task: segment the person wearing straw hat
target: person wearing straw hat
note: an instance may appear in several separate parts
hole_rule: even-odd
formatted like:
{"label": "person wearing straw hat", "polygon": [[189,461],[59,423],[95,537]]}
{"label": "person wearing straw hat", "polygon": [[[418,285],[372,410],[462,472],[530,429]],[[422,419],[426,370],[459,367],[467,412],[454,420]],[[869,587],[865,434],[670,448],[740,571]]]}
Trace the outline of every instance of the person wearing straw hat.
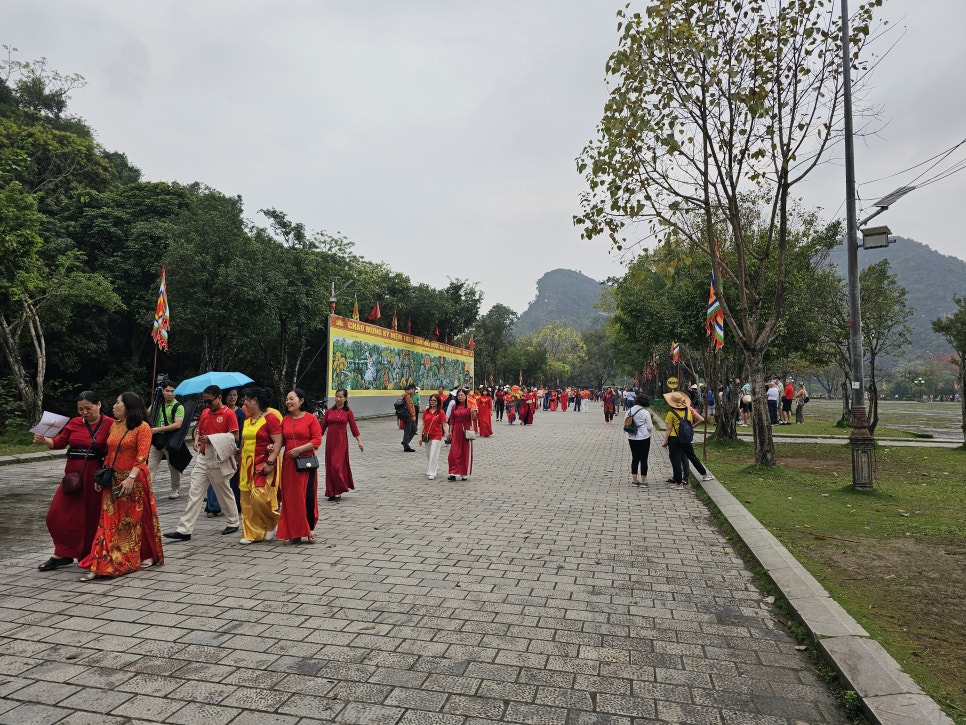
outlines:
{"label": "person wearing straw hat", "polygon": [[666,426],[664,441],[662,445],[668,450],[673,472],[672,487],[678,489],[684,486],[686,482],[683,477],[683,461],[686,459],[690,461],[705,481],[713,479],[696,455],[691,440],[684,440],[683,436],[679,435],[682,421],[688,421],[691,425],[693,432],[693,427],[703,422],[704,418],[696,411],[691,408],[691,402],[688,396],[678,391],[674,391],[663,395],[670,408],[665,420]]}

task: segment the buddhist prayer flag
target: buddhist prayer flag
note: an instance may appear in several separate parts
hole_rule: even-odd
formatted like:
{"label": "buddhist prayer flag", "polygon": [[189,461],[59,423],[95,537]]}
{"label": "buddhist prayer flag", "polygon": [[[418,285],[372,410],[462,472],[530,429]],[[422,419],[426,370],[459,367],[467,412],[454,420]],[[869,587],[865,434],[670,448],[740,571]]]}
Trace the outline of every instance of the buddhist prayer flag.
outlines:
{"label": "buddhist prayer flag", "polygon": [[475,344],[473,335],[471,333],[468,344],[468,347],[472,352],[475,348]]}
{"label": "buddhist prayer flag", "polygon": [[369,314],[367,318],[369,320],[372,322],[377,322],[381,318],[381,314],[378,301],[377,301],[374,308]]}
{"label": "buddhist prayer flag", "polygon": [[359,314],[358,303],[357,298],[355,298],[354,305],[352,313],[352,319],[358,321],[359,319]]}
{"label": "buddhist prayer flag", "polygon": [[165,267],[162,265],[161,280],[154,321],[152,335],[153,339],[160,349],[166,352],[168,351],[168,338],[170,326],[170,312],[166,292],[166,276]]}
{"label": "buddhist prayer flag", "polygon": [[722,349],[724,344],[723,313],[720,302],[715,291],[715,283],[714,272],[712,269],[711,276],[710,289],[705,326],[707,336],[714,336],[713,342],[716,351]]}
{"label": "buddhist prayer flag", "polygon": [[680,344],[677,342],[673,342],[671,346],[672,361],[675,365],[679,362],[680,352]]}

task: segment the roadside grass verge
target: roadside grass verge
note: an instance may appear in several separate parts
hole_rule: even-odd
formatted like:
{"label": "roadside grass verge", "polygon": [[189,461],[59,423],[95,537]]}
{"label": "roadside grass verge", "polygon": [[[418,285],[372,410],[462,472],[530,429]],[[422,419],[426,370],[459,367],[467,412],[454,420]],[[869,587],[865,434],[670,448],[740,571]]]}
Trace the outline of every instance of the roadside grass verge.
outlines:
{"label": "roadside grass verge", "polygon": [[966,691],[962,674],[966,669],[966,536],[966,452],[961,449],[877,447],[875,453],[875,489],[864,493],[851,488],[851,454],[848,446],[832,444],[777,444],[778,467],[772,468],[750,465],[754,451],[750,443],[729,441],[709,445],[706,460],[722,484],[818,579],[832,595],[958,723],[966,724]]}
{"label": "roadside grass verge", "polygon": [[0,436],[0,455],[13,455],[34,452],[41,452],[49,450],[43,445],[32,444],[33,434],[23,430],[11,430]]}

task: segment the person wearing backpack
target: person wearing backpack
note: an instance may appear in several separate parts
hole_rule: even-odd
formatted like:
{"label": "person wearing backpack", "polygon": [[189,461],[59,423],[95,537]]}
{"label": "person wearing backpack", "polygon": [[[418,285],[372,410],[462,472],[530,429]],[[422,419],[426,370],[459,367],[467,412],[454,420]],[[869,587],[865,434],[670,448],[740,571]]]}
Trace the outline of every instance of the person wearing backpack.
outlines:
{"label": "person wearing backpack", "polygon": [[678,391],[674,391],[663,395],[670,408],[665,420],[666,428],[663,446],[668,449],[673,472],[672,487],[679,489],[685,485],[682,462],[686,459],[692,463],[704,481],[713,479],[698,458],[693,448],[694,426],[703,422],[704,418],[690,407],[691,402],[688,396]]}
{"label": "person wearing backpack", "polygon": [[635,399],[624,420],[624,426],[631,452],[631,485],[647,487],[648,460],[651,437],[654,429],[650,409],[650,398],[644,394],[638,394]]}

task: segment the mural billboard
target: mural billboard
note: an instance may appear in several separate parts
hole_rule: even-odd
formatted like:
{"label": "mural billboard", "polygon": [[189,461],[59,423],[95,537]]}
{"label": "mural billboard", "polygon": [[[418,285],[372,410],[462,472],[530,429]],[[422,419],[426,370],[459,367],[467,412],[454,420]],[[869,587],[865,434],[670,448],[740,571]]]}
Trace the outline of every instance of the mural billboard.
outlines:
{"label": "mural billboard", "polygon": [[357,320],[331,315],[329,319],[329,365],[328,396],[333,398],[335,389],[344,388],[349,390],[354,398],[361,396],[383,396],[400,393],[412,381],[422,390],[434,390],[441,385],[448,390],[459,385],[471,385],[473,381],[474,359],[472,351],[400,332]]}

